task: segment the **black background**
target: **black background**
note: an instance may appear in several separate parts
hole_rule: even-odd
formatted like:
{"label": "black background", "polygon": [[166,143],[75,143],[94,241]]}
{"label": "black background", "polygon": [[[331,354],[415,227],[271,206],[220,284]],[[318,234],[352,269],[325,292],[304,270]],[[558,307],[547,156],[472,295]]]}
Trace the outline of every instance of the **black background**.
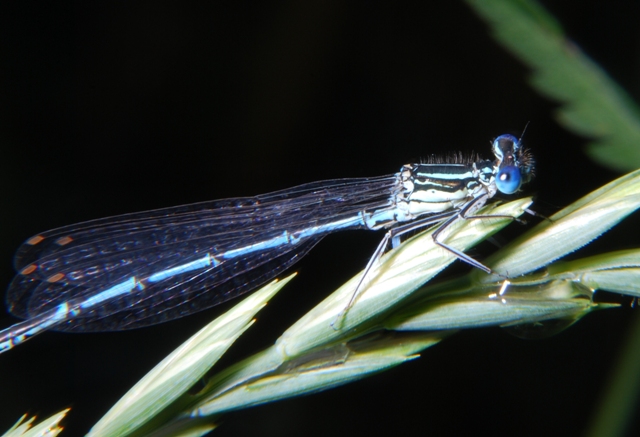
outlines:
{"label": "black background", "polygon": [[[320,179],[382,175],[394,172],[403,164],[438,153],[461,150],[489,155],[490,140],[503,132],[518,135],[530,121],[524,140],[536,155],[538,177],[525,191],[537,196],[536,210],[547,215],[617,176],[587,160],[580,151],[587,141],[562,129],[552,118],[557,104],[537,95],[527,84],[528,70],[490,39],[486,26],[462,2],[292,2],[258,5],[240,1],[222,5],[212,2],[91,2],[1,5],[0,10],[0,122],[2,209],[0,228],[0,285],[12,280],[11,254],[23,240],[40,231],[92,218],[218,198],[258,194]],[[486,431],[496,435],[580,435],[594,412],[635,310],[628,308],[629,298],[622,309],[594,313],[559,335],[540,341],[521,341],[496,328],[463,332],[424,352],[420,359],[371,378],[327,392],[263,406],[225,416],[217,435],[359,435],[398,431],[434,435],[461,435]],[[6,429],[26,411],[43,417],[70,406],[65,435],[79,435],[87,431],[125,391],[174,348],[229,305],[173,322],[136,331],[79,335],[49,332],[0,357],[0,430]],[[366,264],[381,235],[364,232],[347,232],[328,237],[295,267],[300,274],[258,317],[258,325],[232,349],[227,363],[269,346],[281,331]],[[608,71],[635,99],[640,101],[638,7],[637,1],[592,2],[568,1],[546,2],[572,39]],[[636,216],[577,255],[638,246]],[[524,229],[513,225],[501,235],[507,240]],[[8,326],[16,320],[3,313],[0,326]]]}

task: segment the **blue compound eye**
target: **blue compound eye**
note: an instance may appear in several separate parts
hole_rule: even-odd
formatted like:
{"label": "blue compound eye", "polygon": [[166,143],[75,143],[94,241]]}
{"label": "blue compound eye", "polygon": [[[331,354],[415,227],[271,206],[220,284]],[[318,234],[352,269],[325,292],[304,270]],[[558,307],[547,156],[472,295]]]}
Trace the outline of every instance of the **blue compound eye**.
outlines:
{"label": "blue compound eye", "polygon": [[514,166],[505,166],[499,170],[496,179],[496,183],[497,189],[501,192],[505,194],[511,194],[516,192],[519,188],[522,182],[521,174],[518,168]]}

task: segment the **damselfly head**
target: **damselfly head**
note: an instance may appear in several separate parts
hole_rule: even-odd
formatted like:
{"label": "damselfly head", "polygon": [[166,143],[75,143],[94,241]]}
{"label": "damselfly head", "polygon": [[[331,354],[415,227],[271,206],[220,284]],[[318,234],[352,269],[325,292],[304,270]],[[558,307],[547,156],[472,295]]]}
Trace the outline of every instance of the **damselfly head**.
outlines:
{"label": "damselfly head", "polygon": [[496,185],[499,191],[506,194],[516,193],[522,184],[529,182],[533,176],[534,161],[530,152],[521,146],[520,141],[512,135],[506,134],[497,137],[493,142],[492,147],[493,152],[496,157],[496,161],[495,165],[498,170],[496,176]]}

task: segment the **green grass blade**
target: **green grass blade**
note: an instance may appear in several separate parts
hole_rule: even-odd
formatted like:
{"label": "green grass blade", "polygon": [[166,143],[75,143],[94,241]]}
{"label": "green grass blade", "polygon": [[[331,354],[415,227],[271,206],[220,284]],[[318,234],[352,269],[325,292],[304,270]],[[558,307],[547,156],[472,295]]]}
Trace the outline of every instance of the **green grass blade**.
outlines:
{"label": "green grass blade", "polygon": [[149,421],[154,419],[202,378],[205,374],[242,333],[252,325],[255,314],[262,309],[268,300],[292,279],[292,275],[282,280],[273,282],[247,297],[233,308],[203,328],[162,361],[120,399],[102,419],[90,430],[88,436],[120,436],[127,435],[139,429]]}
{"label": "green grass blade", "polygon": [[402,337],[402,341],[389,335],[381,336],[358,343],[324,349],[321,353],[310,354],[302,359],[289,361],[285,367],[274,373],[240,385],[202,402],[193,412],[193,416],[207,416],[278,400],[328,389],[361,379],[418,357],[418,352],[439,342],[447,333],[414,333]]}
{"label": "green grass blade", "polygon": [[429,297],[390,318],[385,324],[386,328],[401,331],[463,329],[493,326],[507,326],[526,323],[538,323],[542,321],[554,319],[568,319],[577,320],[598,306],[592,302],[590,293],[584,293],[578,284],[571,281],[547,281],[542,284],[534,286],[511,286],[503,296],[498,295],[500,284],[490,287],[472,283],[467,287],[447,289],[443,287],[422,290]]}

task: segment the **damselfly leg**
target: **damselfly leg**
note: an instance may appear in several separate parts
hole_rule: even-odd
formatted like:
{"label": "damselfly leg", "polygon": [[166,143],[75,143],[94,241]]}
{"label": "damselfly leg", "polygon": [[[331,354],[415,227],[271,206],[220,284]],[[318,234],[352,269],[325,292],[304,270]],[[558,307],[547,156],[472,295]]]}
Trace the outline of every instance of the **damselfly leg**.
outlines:
{"label": "damselfly leg", "polygon": [[440,238],[444,232],[460,220],[502,219],[519,220],[511,215],[472,215],[484,206],[489,197],[485,195],[472,199],[461,208],[434,216],[428,217],[393,228],[387,231],[368,262],[360,279],[346,306],[341,311],[332,323],[334,329],[339,329],[342,321],[350,309],[365,291],[367,282],[375,277],[375,267],[387,250],[390,242],[395,250],[401,237],[407,234],[423,230],[440,223],[439,227],[431,234],[434,243],[456,256],[460,260],[488,274],[494,274],[504,279],[501,294],[505,292],[508,285],[508,277],[495,271],[461,251],[447,244]]}

